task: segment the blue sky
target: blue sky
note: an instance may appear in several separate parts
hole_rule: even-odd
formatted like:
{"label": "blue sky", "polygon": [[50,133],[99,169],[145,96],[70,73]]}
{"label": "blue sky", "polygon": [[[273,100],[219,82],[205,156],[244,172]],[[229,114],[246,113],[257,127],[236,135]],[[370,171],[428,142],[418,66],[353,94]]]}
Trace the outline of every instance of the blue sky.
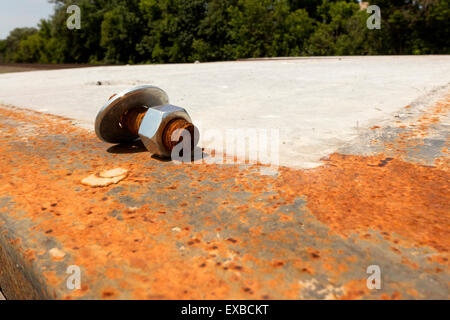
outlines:
{"label": "blue sky", "polygon": [[47,0],[0,0],[0,39],[3,39],[7,37],[10,31],[17,27],[35,27],[42,18],[46,18],[53,13],[53,4],[48,3]]}

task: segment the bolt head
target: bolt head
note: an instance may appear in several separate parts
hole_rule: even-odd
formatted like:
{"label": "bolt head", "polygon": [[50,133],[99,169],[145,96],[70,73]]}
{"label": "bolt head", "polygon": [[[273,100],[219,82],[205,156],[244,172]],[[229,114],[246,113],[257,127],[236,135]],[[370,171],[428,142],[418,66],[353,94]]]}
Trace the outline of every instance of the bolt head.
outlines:
{"label": "bolt head", "polygon": [[120,122],[121,118],[127,111],[137,107],[146,107],[151,108],[155,106],[167,104],[168,102],[168,96],[162,89],[152,86],[140,86],[135,88],[126,90],[111,97],[98,113],[95,124],[95,130],[98,137],[105,142],[114,143],[121,143],[133,141],[139,138],[139,137],[133,134],[127,129],[121,127]]}
{"label": "bolt head", "polygon": [[185,109],[180,107],[167,104],[160,106],[157,106],[149,109],[142,120],[139,131],[139,136],[143,143],[150,153],[162,157],[171,157],[171,152],[164,146],[163,137],[164,130],[169,122],[175,119],[183,119],[189,122],[193,122]]}

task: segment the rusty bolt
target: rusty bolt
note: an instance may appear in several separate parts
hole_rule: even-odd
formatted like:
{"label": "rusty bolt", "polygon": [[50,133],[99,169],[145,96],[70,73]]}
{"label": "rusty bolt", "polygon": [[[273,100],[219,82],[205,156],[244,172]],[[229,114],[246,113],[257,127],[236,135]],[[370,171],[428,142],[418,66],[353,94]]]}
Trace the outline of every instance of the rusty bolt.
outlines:
{"label": "rusty bolt", "polygon": [[163,157],[170,157],[174,147],[183,140],[183,129],[190,133],[191,141],[191,151],[195,147],[198,141],[198,133],[189,116],[185,109],[168,104],[149,108],[140,107],[132,109],[122,117],[121,125],[129,130],[134,134],[138,134],[147,149],[153,154]]}
{"label": "rusty bolt", "polygon": [[184,133],[189,133],[191,150],[197,146],[199,134],[190,117],[185,109],[168,104],[168,98],[164,91],[158,88],[149,86],[143,86],[111,96],[108,102],[100,111],[96,120],[96,132],[99,138],[107,142],[116,143],[131,141],[140,138],[148,150],[153,154],[163,157],[170,157],[173,149],[176,145],[183,141],[183,137],[189,137]]}

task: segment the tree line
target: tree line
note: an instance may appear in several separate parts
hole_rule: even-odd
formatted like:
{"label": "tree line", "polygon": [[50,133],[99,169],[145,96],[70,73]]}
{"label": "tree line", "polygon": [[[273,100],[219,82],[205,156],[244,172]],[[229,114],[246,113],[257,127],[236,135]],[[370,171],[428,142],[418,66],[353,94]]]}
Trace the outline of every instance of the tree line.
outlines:
{"label": "tree line", "polygon": [[[185,62],[231,60],[245,58],[290,56],[411,54],[450,54],[450,0],[374,0],[369,3],[381,8],[381,29],[369,29],[366,22],[370,15],[360,5],[358,1],[306,0],[50,0],[55,6],[55,11],[49,19],[41,20],[37,28],[19,28],[12,30],[6,40],[0,40],[0,62],[121,64],[146,63],[178,63]],[[68,18],[67,7],[74,4],[81,8],[81,30],[68,30],[66,22]]]}

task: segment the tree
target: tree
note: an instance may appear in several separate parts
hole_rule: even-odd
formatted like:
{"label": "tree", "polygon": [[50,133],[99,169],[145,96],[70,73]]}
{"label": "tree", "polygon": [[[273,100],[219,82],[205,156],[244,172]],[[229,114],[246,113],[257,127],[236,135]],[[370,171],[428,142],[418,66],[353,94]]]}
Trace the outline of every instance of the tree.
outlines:
{"label": "tree", "polygon": [[[13,30],[7,39],[0,41],[0,62],[80,63],[155,63],[230,60],[242,58],[261,57],[315,55],[407,54],[450,54],[450,2],[446,0],[371,0],[370,4],[378,5],[381,9],[381,29],[369,30],[366,25],[369,14],[361,9],[357,0],[131,0],[49,0],[56,5],[54,13],[48,20],[43,20],[37,28],[21,28]],[[69,30],[65,24],[69,15],[66,10],[73,3],[81,8],[81,30]]]}
{"label": "tree", "polygon": [[352,33],[363,34],[367,24],[359,18],[354,18],[359,13],[359,5],[352,1],[341,1],[333,2],[323,1],[321,5],[317,9],[317,13],[320,15],[322,22],[319,22],[315,31],[310,38],[308,48],[308,53],[312,55],[324,55],[349,54],[354,51],[350,47],[356,45],[352,42],[355,40],[348,36],[352,28],[356,27],[357,32]]}
{"label": "tree", "polygon": [[4,55],[6,51],[7,46],[6,43],[6,39],[4,40],[0,40],[0,63],[4,63],[6,62],[5,59]]}
{"label": "tree", "polygon": [[143,52],[150,53],[149,60],[152,62],[164,63],[162,62],[186,62],[193,61],[194,41],[198,37],[200,25],[206,15],[208,1],[204,0],[163,0],[159,1],[153,0],[141,0],[140,7],[143,12],[144,18],[147,22],[148,33],[144,37],[138,48]]}
{"label": "tree", "polygon": [[245,58],[266,57],[275,56],[277,52],[276,43],[280,42],[281,33],[283,32],[284,20],[289,16],[289,7],[286,1],[268,0],[239,0],[236,6],[232,6],[228,9],[231,17],[229,25],[229,36],[233,43],[235,58]]}
{"label": "tree", "polygon": [[142,30],[140,13],[138,9],[138,3],[135,1],[118,1],[116,5],[105,12],[101,26],[101,46],[105,51],[105,62],[110,63],[133,63],[138,61],[138,54],[136,51],[136,45],[141,41],[142,37],[140,33]]}
{"label": "tree", "polygon": [[206,8],[206,17],[200,22],[197,36],[194,40],[192,45],[193,51],[193,55],[192,60],[208,61],[227,60],[234,59],[235,55],[232,46],[232,38],[229,32],[229,26],[231,18],[229,7],[236,6],[237,4],[237,0],[212,0],[207,3]]}
{"label": "tree", "polygon": [[17,53],[20,47],[20,43],[25,40],[30,36],[35,34],[39,31],[35,28],[17,28],[12,30],[7,38],[4,42],[3,47],[4,45],[4,51],[2,55],[5,62],[16,62],[18,58]]}

